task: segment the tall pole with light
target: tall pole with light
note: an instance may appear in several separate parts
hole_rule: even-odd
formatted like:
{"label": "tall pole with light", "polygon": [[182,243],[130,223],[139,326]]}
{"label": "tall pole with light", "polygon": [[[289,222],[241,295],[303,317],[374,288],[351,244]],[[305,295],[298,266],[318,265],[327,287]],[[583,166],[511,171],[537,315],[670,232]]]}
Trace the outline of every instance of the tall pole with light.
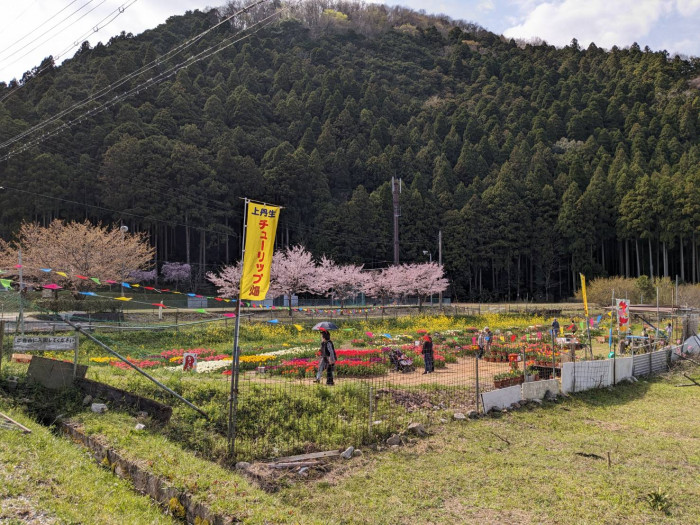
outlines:
{"label": "tall pole with light", "polygon": [[[427,250],[424,250],[422,251],[423,255],[428,255],[429,257],[429,262],[432,263],[432,254],[431,252]],[[433,295],[431,292],[430,300],[431,308],[433,305]]]}

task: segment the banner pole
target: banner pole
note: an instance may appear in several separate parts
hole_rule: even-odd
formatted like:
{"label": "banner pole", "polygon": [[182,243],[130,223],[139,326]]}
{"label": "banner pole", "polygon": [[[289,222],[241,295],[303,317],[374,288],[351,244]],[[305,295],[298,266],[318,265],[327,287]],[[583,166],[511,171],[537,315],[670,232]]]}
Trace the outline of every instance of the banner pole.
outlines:
{"label": "banner pole", "polygon": [[[240,281],[236,309],[236,316],[234,332],[234,337],[232,357],[232,367],[231,386],[229,400],[228,437],[228,442],[229,454],[231,458],[235,457],[236,414],[238,401],[239,365],[239,336],[240,324],[241,296]],[[244,260],[247,229],[247,216],[249,200],[245,198],[244,213],[243,237],[241,261]]]}

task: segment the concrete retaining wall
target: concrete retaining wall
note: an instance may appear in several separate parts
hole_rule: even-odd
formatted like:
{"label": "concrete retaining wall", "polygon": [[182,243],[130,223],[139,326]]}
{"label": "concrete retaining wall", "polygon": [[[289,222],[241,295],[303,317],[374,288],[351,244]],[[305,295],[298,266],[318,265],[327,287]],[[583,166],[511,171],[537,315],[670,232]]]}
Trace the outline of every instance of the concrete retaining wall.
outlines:
{"label": "concrete retaining wall", "polygon": [[547,391],[554,395],[558,395],[560,391],[559,382],[557,379],[552,379],[548,380],[528,382],[522,384],[522,399],[543,399]]}
{"label": "concrete retaining wall", "polygon": [[514,403],[521,401],[521,389],[520,385],[516,385],[491,391],[481,394],[483,412],[486,413],[493,408],[497,409],[508,408]]}
{"label": "concrete retaining wall", "polygon": [[147,471],[135,463],[122,457],[115,451],[100,443],[98,439],[85,435],[78,426],[63,422],[61,430],[75,442],[84,446],[92,451],[97,462],[112,469],[114,474],[131,482],[136,490],[147,495],[166,508],[171,507],[171,501],[174,497],[184,509],[187,523],[194,523],[198,519],[212,525],[231,525],[240,521],[230,516],[225,516],[214,513],[204,505],[193,501],[192,495],[171,486],[165,479]]}

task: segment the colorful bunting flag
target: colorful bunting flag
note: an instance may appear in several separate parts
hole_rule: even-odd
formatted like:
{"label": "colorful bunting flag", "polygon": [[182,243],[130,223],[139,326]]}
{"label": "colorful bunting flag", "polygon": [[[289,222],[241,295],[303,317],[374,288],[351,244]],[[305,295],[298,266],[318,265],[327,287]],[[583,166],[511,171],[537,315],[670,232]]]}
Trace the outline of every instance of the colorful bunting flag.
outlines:
{"label": "colorful bunting flag", "polygon": [[55,273],[65,278],[69,277],[68,276],[65,272],[60,271],[56,271]]}
{"label": "colorful bunting flag", "polygon": [[133,298],[123,297],[116,297],[113,299],[121,301],[131,301],[132,299]]}
{"label": "colorful bunting flag", "polygon": [[8,279],[0,279],[0,285],[1,285],[5,288],[10,288],[11,283],[12,281]]}
{"label": "colorful bunting flag", "polygon": [[129,283],[123,282],[121,284],[122,287],[127,288],[131,288],[131,285]]}
{"label": "colorful bunting flag", "polygon": [[303,329],[304,328],[300,325],[296,324],[293,325],[300,333]]}
{"label": "colorful bunting flag", "polygon": [[163,308],[167,308],[167,306],[161,303],[151,303],[152,306],[155,306]]}
{"label": "colorful bunting flag", "polygon": [[223,316],[226,317],[231,318],[235,318],[236,314],[234,313],[224,313]]}
{"label": "colorful bunting flag", "polygon": [[75,274],[77,275],[74,276],[82,280],[88,280],[88,277],[87,276],[79,275]]}
{"label": "colorful bunting flag", "polygon": [[62,288],[62,287],[56,284],[52,283],[50,284],[42,286],[46,289],[53,290],[63,289]]}
{"label": "colorful bunting flag", "polygon": [[205,309],[201,308],[202,309],[197,309],[196,312],[198,313],[207,314],[207,311]]}
{"label": "colorful bunting flag", "polygon": [[[53,270],[46,268],[40,268],[40,271],[47,273],[49,273]],[[0,273],[2,273],[1,270]]]}
{"label": "colorful bunting flag", "polygon": [[99,279],[95,277],[90,278],[92,281],[99,285],[101,285],[101,283]]}
{"label": "colorful bunting flag", "polygon": [[97,294],[93,292],[79,292],[80,294],[88,296],[97,296]]}

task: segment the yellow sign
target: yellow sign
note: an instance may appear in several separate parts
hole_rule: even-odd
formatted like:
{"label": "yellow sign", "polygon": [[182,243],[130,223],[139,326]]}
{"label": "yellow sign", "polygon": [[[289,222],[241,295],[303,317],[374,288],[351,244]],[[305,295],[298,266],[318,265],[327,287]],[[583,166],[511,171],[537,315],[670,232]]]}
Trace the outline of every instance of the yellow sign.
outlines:
{"label": "yellow sign", "polygon": [[588,308],[587,300],[586,287],[585,276],[581,272],[580,276],[581,280],[582,294],[585,313],[588,322],[589,311]]}
{"label": "yellow sign", "polygon": [[268,291],[270,282],[270,274],[276,230],[280,211],[279,207],[260,204],[248,201],[247,213],[245,251],[240,286],[240,300],[264,300]]}

